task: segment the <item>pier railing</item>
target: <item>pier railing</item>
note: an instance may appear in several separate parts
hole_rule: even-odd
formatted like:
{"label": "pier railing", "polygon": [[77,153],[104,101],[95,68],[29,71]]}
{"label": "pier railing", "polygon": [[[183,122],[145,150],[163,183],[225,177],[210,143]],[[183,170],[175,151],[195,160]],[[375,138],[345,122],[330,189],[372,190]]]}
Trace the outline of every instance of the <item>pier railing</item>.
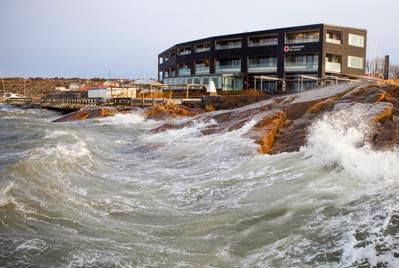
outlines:
{"label": "pier railing", "polygon": [[133,107],[148,107],[153,106],[157,104],[175,104],[177,105],[182,104],[183,101],[189,101],[189,99],[177,98],[115,98],[111,99],[95,98],[56,98],[49,97],[40,99],[24,98],[9,98],[3,102],[17,106],[38,107],[66,111],[71,111],[89,107],[95,107],[112,106],[120,110],[127,110]]}

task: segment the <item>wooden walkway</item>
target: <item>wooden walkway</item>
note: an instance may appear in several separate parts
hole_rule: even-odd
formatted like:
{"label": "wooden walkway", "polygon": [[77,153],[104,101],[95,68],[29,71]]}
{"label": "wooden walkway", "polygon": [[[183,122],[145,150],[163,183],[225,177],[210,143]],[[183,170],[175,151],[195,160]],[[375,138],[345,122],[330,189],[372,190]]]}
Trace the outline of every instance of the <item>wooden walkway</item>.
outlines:
{"label": "wooden walkway", "polygon": [[[157,104],[168,104],[168,103],[176,105],[182,104],[185,99],[177,98],[116,98],[107,100],[100,98],[45,98],[41,99],[23,98],[11,98],[3,100],[1,102],[8,104],[21,107],[34,108],[41,108],[57,110],[64,111],[75,111],[79,110],[83,108],[92,107],[96,107],[111,106],[116,108],[119,110],[128,110],[134,107],[149,107],[153,106]],[[191,101],[200,101],[194,99]]]}

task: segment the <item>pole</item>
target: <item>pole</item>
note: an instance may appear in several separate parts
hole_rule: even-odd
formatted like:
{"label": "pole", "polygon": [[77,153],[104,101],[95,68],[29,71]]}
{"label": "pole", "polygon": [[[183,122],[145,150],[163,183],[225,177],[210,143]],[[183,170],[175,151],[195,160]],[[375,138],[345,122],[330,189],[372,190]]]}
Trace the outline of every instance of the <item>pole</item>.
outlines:
{"label": "pole", "polygon": [[2,97],[5,93],[5,84],[4,83],[2,70],[0,70],[1,78],[2,82],[3,92]]}
{"label": "pole", "polygon": [[261,83],[260,86],[260,90],[263,91],[263,77],[261,77],[260,82]]}
{"label": "pole", "polygon": [[387,55],[385,56],[384,67],[384,80],[388,80],[389,78],[389,55]]}
{"label": "pole", "polygon": [[24,76],[23,80],[24,84],[24,97],[26,97],[26,81]]}

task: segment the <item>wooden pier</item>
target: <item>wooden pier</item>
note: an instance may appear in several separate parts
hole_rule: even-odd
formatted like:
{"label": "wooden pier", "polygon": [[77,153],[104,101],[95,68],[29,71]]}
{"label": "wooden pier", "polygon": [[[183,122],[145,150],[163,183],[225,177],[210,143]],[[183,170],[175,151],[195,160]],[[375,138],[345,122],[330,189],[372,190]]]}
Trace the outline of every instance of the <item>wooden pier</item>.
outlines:
{"label": "wooden pier", "polygon": [[[188,100],[177,98],[115,98],[111,99],[95,98],[44,98],[40,99],[24,98],[10,98],[1,100],[4,103],[9,104],[14,106],[30,108],[41,108],[61,111],[64,112],[70,112],[79,110],[83,108],[96,107],[114,107],[119,110],[129,110],[135,107],[150,107],[159,104],[173,104],[178,105]],[[200,101],[194,99],[191,101]]]}

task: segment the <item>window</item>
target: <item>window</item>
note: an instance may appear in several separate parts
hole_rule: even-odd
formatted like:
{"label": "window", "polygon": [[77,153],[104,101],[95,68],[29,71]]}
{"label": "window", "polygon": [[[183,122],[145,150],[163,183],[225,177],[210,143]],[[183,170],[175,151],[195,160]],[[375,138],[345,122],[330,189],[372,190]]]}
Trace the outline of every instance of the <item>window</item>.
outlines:
{"label": "window", "polygon": [[203,77],[202,80],[202,84],[206,84],[205,85],[209,84],[209,77]]}
{"label": "window", "polygon": [[364,36],[354,34],[350,33],[349,34],[348,41],[349,45],[359,47],[364,48],[365,39]]}
{"label": "window", "polygon": [[251,47],[266,46],[273,45],[277,45],[278,43],[278,36],[276,35],[268,35],[264,36],[260,36],[250,37],[248,39],[248,46]]}
{"label": "window", "polygon": [[364,59],[362,57],[348,56],[348,67],[358,69],[363,69],[364,63]]}

